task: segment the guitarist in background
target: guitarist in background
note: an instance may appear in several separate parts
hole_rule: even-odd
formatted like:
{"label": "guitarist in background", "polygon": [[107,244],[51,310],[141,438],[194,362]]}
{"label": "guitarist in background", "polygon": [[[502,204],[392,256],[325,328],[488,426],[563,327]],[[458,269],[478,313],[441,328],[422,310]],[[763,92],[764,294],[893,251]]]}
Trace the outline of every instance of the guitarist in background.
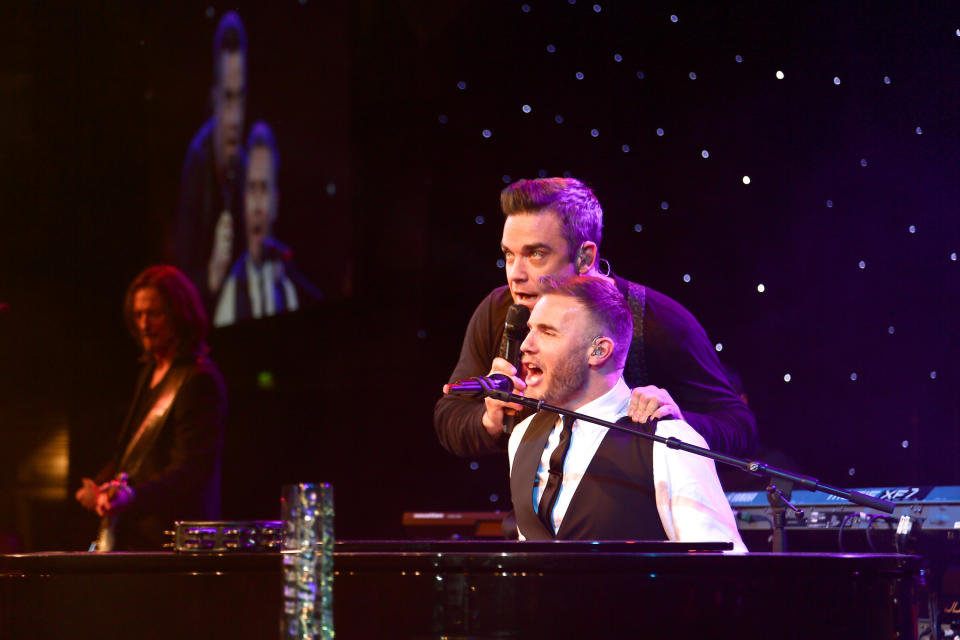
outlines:
{"label": "guitarist in background", "polygon": [[128,287],[123,310],[129,330],[143,350],[141,374],[111,462],[94,479],[84,478],[75,495],[80,504],[103,519],[95,550],[159,549],[165,540],[162,532],[176,520],[217,520],[220,515],[221,462],[227,401],[224,381],[215,364],[207,356],[207,318],[198,291],[183,273],[171,266],[162,265],[147,268]]}

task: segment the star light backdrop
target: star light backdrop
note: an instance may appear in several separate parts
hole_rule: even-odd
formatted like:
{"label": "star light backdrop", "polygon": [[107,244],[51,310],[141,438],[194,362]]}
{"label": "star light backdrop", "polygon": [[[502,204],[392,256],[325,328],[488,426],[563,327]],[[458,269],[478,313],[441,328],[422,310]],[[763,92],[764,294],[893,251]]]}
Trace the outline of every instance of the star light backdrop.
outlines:
{"label": "star light backdrop", "polygon": [[[960,408],[957,361],[960,152],[960,14],[951,3],[906,4],[629,2],[325,2],[303,0],[264,7],[246,3],[120,9],[110,12],[37,6],[10,15],[2,79],[6,179],[0,300],[12,303],[0,326],[3,516],[0,527],[22,526],[36,452],[70,442],[70,471],[57,508],[36,507],[27,546],[64,547],[64,530],[86,536],[82,516],[68,500],[74,486],[106,459],[132,383],[134,354],[117,311],[125,285],[144,265],[166,259],[183,149],[206,114],[210,44],[218,16],[235,7],[246,23],[250,44],[248,122],[264,117],[274,124],[282,154],[280,227],[332,297],[320,308],[213,333],[213,353],[228,381],[231,409],[225,464],[224,518],[277,518],[281,482],[328,481],[336,486],[338,537],[397,537],[402,510],[509,508],[505,456],[460,460],[441,450],[431,428],[433,404],[455,363],[469,315],[489,289],[502,284],[498,191],[517,178],[571,174],[593,186],[606,212],[602,253],[620,276],[649,285],[680,301],[702,322],[724,363],[741,375],[765,446],[785,452],[799,470],[840,486],[960,483]],[[309,211],[331,230],[326,235],[301,224]]]}
{"label": "star light backdrop", "polygon": [[[703,323],[724,363],[739,372],[758,419],[762,443],[787,452],[799,469],[850,487],[900,483],[957,483],[960,434],[957,395],[958,254],[958,142],[960,47],[956,18],[940,7],[870,10],[824,4],[790,8],[758,3],[728,7],[682,3],[594,3],[582,1],[516,4],[460,21],[429,47],[429,91],[434,123],[429,133],[435,204],[432,213],[434,272],[451,274],[441,291],[481,290],[501,282],[497,251],[501,221],[493,191],[520,176],[573,175],[591,183],[606,210],[603,251],[619,275],[648,284],[685,304]],[[471,238],[476,251],[448,238]]]}

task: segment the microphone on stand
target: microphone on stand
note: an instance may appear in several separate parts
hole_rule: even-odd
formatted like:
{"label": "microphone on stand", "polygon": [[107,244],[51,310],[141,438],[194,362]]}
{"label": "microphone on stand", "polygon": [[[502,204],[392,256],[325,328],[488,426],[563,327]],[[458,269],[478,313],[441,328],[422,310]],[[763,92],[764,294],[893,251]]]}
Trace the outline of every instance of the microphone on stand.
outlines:
{"label": "microphone on stand", "polygon": [[[513,304],[507,311],[504,334],[500,346],[499,356],[505,359],[519,370],[521,356],[520,347],[528,332],[527,322],[531,311],[525,305]],[[513,429],[516,417],[514,410],[505,408],[503,419],[503,432],[509,435]]]}
{"label": "microphone on stand", "polygon": [[490,376],[481,376],[460,380],[449,385],[447,393],[451,395],[458,395],[481,398],[484,397],[484,392],[488,390],[511,392],[513,388],[513,382],[511,378],[502,374],[494,374]]}

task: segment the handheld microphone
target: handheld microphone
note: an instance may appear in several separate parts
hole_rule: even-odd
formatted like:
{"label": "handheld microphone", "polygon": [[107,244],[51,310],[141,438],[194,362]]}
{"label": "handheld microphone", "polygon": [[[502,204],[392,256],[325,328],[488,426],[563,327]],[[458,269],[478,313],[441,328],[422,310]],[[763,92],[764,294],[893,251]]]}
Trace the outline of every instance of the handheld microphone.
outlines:
{"label": "handheld microphone", "polygon": [[458,381],[449,385],[448,394],[482,398],[487,390],[511,392],[513,388],[513,381],[509,377],[502,374],[494,374],[488,377],[486,376],[479,376]]}
{"label": "handheld microphone", "polygon": [[[504,334],[500,346],[499,356],[505,359],[519,370],[520,364],[520,347],[528,332],[527,322],[531,311],[525,305],[513,304],[507,311]],[[503,432],[509,435],[513,429],[516,416],[512,410],[505,410],[503,418]]]}

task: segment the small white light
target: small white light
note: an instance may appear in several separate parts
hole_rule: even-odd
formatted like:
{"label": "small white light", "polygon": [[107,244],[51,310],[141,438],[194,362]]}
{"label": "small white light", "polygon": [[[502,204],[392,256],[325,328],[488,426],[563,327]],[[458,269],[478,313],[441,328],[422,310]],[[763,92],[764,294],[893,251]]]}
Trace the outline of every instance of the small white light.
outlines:
{"label": "small white light", "polygon": [[694,80],[696,80],[697,76],[698,75],[694,72],[691,72],[687,75],[689,75],[689,79]]}
{"label": "small white light", "polygon": [[908,228],[909,233],[913,234],[916,233],[916,226],[914,225],[910,225]]}
{"label": "small white light", "polygon": [[884,76],[883,79],[883,83],[887,85],[890,85],[891,83],[890,77],[888,76]]}
{"label": "small white light", "polygon": [[792,379],[792,377],[790,373],[786,373],[783,377],[784,382],[785,382],[789,383]]}
{"label": "small white light", "polygon": [[751,178],[747,175],[742,176],[742,181],[744,185],[749,185],[751,182]]}
{"label": "small white light", "polygon": [[590,130],[590,135],[595,138],[599,136],[599,132],[598,129],[594,128]]}
{"label": "small white light", "polygon": [[895,328],[892,324],[890,327],[889,325],[887,330],[889,335],[893,335],[895,332]]}
{"label": "small white light", "polygon": [[602,9],[601,5],[598,4],[594,4],[593,6],[593,10],[595,13],[599,13],[603,10]]}
{"label": "small white light", "polygon": [[479,466],[478,462],[474,461],[471,461],[469,465],[470,470],[476,470],[480,467]]}
{"label": "small white light", "polygon": [[865,261],[861,260],[860,262],[859,260],[858,266],[861,270],[865,269],[866,264]]}
{"label": "small white light", "polygon": [[949,257],[951,261],[957,261],[957,254],[956,252],[952,252]]}
{"label": "small white light", "polygon": [[465,90],[467,86],[467,83],[462,80],[457,82],[457,88],[461,90]]}
{"label": "small white light", "polygon": [[757,291],[760,293],[764,293],[765,291],[765,285],[762,283],[761,283],[757,285]]}
{"label": "small white light", "polygon": [[557,124],[562,124],[564,121],[563,115],[557,114],[554,119]]}
{"label": "small white light", "polygon": [[661,209],[664,210],[668,210],[669,208],[669,203],[666,201],[661,201],[660,206]]}
{"label": "small white light", "polygon": [[829,208],[831,208],[834,206],[834,202],[832,200],[828,199],[826,202],[826,206]]}
{"label": "small white light", "polygon": [[742,55],[738,54],[736,55],[735,56],[735,61],[738,63],[742,63],[743,61]]}
{"label": "small white light", "polygon": [[931,371],[929,375],[930,379],[936,379],[937,377],[937,373],[934,369],[934,371]]}
{"label": "small white light", "polygon": [[866,167],[868,166],[868,162],[867,159],[863,158],[860,161],[860,166],[862,167]]}
{"label": "small white light", "polygon": [[583,80],[585,76],[584,75],[582,72],[578,71],[579,72],[576,72],[575,76],[577,80]]}
{"label": "small white light", "polygon": [[922,135],[923,131],[921,127],[919,126],[918,125],[915,129],[915,133],[918,135]]}
{"label": "small white light", "polygon": [[630,146],[626,144],[623,144],[621,147],[622,152],[625,153],[629,153],[630,151]]}
{"label": "small white light", "polygon": [[855,475],[856,471],[855,468],[851,467],[848,471],[848,475],[852,476]]}
{"label": "small white light", "polygon": [[656,134],[659,138],[660,137],[664,136],[665,132],[663,128],[659,128],[656,130]]}
{"label": "small white light", "polygon": [[522,105],[522,111],[527,114],[531,113],[532,109],[530,105],[526,104]]}
{"label": "small white light", "polygon": [[721,352],[723,349],[723,344],[721,343],[717,343],[715,346],[715,348],[717,352]]}
{"label": "small white light", "polygon": [[556,49],[555,45],[551,44],[548,44],[546,48],[547,52],[550,53],[555,53]]}
{"label": "small white light", "polygon": [[901,447],[904,448],[908,448],[909,444],[909,441],[907,440],[903,440],[901,443]]}
{"label": "small white light", "polygon": [[670,15],[670,21],[673,23],[677,23],[678,21],[678,16],[674,14]]}
{"label": "small white light", "polygon": [[833,79],[833,84],[836,85],[840,85],[841,83],[841,82],[840,78],[835,76]]}
{"label": "small white light", "polygon": [[484,224],[485,220],[484,216],[480,215],[477,215],[475,219],[475,223],[479,225],[480,225]]}
{"label": "small white light", "polygon": [[615,54],[614,55],[614,61],[620,63],[618,62],[622,62],[623,59],[621,54],[617,53]]}
{"label": "small white light", "polygon": [[685,283],[689,283],[691,281],[691,277],[690,274],[684,274],[683,276],[683,280]]}
{"label": "small white light", "polygon": [[960,28],[958,28],[957,30],[956,28],[955,35],[958,37],[960,37]]}
{"label": "small white light", "polygon": [[498,260],[497,258],[496,264],[497,268],[504,268],[505,266],[505,261],[503,258],[499,258]]}
{"label": "small white light", "polygon": [[492,131],[488,129],[484,129],[482,132],[482,136],[485,138],[490,138],[492,135]]}
{"label": "small white light", "polygon": [[704,150],[701,151],[701,154],[702,158],[706,159],[709,158],[709,151],[704,149]]}
{"label": "small white light", "polygon": [[776,78],[780,80],[784,79],[785,77],[785,73],[781,70],[777,70],[775,74]]}
{"label": "small white light", "polygon": [[498,494],[494,493],[495,494],[491,494],[489,498],[490,502],[495,503],[499,500],[499,498]]}
{"label": "small white light", "polygon": [[634,225],[634,231],[640,233],[638,232],[642,232],[643,228],[641,224],[640,225],[639,223]]}
{"label": "small white light", "polygon": [[856,372],[852,372],[849,377],[851,381],[855,381],[858,379],[858,375]]}

